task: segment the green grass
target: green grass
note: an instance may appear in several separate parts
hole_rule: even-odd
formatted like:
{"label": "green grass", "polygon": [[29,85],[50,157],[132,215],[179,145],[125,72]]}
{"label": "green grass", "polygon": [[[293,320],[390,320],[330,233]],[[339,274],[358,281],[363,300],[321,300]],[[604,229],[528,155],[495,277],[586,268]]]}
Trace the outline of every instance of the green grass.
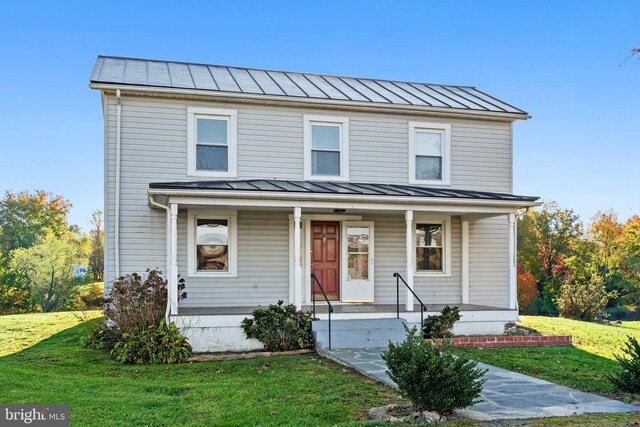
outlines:
{"label": "green grass", "polygon": [[[138,366],[116,364],[103,352],[82,348],[81,339],[86,328],[77,312],[0,316],[0,334],[4,356],[0,358],[0,403],[57,403],[70,405],[72,425],[147,426],[182,425],[190,426],[277,425],[374,425],[364,420],[369,407],[404,401],[393,390],[315,355],[274,357],[270,358],[172,365]],[[638,414],[610,414],[573,417],[485,423],[462,419],[451,419],[446,425],[453,427],[488,426],[627,426],[638,419]],[[98,317],[99,312],[89,312],[87,316]]]}
{"label": "green grass", "polygon": [[627,335],[640,336],[640,322],[625,322],[621,325],[606,325],[559,318],[528,316],[522,316],[524,325],[533,328],[546,335],[573,335],[574,347],[524,347],[469,349],[463,351],[470,357],[479,361],[585,391],[606,395],[621,399],[634,399],[617,393],[604,374],[615,371],[618,366],[612,355],[618,352]]}
{"label": "green grass", "polygon": [[[71,313],[0,316],[0,330],[12,329],[12,349],[29,348],[0,358],[0,403],[27,403],[70,404],[72,425],[226,425],[315,425],[360,424],[369,407],[402,401],[397,393],[391,389],[315,355],[274,357],[270,358],[171,365],[140,366],[118,365],[103,352],[82,348],[81,338],[86,326],[77,324],[79,320]],[[19,338],[21,327],[24,334],[24,341]]]}
{"label": "green grass", "polygon": [[77,325],[89,319],[100,316],[100,311],[88,311],[84,312],[70,312],[38,313],[0,316],[0,344],[0,357],[15,353],[30,347],[53,334],[60,331]]}

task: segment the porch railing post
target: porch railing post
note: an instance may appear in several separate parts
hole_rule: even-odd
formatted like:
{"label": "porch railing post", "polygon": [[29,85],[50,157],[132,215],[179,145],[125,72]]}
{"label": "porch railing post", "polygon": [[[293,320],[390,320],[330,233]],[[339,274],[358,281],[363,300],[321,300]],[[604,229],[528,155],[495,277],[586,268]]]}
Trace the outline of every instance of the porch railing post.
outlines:
{"label": "porch railing post", "polygon": [[400,312],[399,305],[400,307],[399,298],[399,280],[400,280],[397,274],[398,273],[394,273],[394,277],[396,278],[396,304],[397,318],[399,318]]}

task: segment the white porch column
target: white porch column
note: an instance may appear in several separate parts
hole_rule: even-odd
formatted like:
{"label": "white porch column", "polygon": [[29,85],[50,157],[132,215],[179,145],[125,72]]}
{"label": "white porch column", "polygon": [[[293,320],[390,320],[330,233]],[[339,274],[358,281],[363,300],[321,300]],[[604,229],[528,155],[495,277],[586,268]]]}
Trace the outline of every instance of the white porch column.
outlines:
{"label": "white porch column", "polygon": [[515,213],[510,213],[509,216],[509,309],[517,309],[517,274],[516,235],[517,231],[516,224],[516,217]]}
{"label": "white porch column", "polygon": [[462,219],[461,224],[461,296],[462,296],[461,300],[462,304],[469,304],[469,221],[466,219]]}
{"label": "white porch column", "polygon": [[171,315],[178,315],[178,277],[177,254],[177,227],[178,205],[173,202],[170,206],[170,214],[171,218],[170,225],[170,236],[171,240],[170,247],[171,247],[169,284],[168,296],[170,301],[171,311]]}
{"label": "white porch column", "polygon": [[294,303],[298,310],[302,308],[302,276],[301,253],[301,207],[295,207],[294,210]]}
{"label": "white porch column", "polygon": [[[406,281],[409,288],[413,290],[414,286],[414,275],[413,256],[414,246],[413,223],[413,211],[408,209],[405,213],[406,229],[406,257],[407,261],[406,270]],[[414,298],[411,292],[407,291],[406,310],[409,311],[413,311]]]}

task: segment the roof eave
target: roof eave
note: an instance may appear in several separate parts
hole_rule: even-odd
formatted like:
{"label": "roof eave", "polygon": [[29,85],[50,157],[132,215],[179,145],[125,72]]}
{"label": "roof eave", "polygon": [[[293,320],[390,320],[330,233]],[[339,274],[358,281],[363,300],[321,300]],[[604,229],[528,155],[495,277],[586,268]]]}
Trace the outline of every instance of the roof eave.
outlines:
{"label": "roof eave", "polygon": [[173,88],[154,86],[133,85],[118,83],[108,83],[91,81],[89,85],[91,89],[107,91],[120,89],[123,94],[129,93],[135,95],[154,95],[194,97],[225,102],[240,102],[284,106],[302,106],[306,107],[347,109],[361,111],[371,111],[395,113],[399,114],[406,113],[422,114],[426,113],[439,116],[475,118],[501,120],[509,121],[530,119],[532,116],[527,113],[520,113],[498,112],[464,109],[420,106],[415,105],[387,104],[372,102],[365,103],[353,101],[313,98],[295,98],[287,96],[226,92],[184,88]]}
{"label": "roof eave", "polygon": [[369,195],[338,194],[332,193],[290,193],[280,192],[217,190],[189,189],[168,189],[150,188],[147,193],[152,196],[203,197],[209,197],[233,199],[275,200],[296,201],[317,201],[340,202],[396,204],[404,205],[409,204],[427,206],[441,205],[452,206],[475,206],[512,208],[519,209],[541,205],[540,200],[498,200],[476,199],[464,199],[437,197],[392,196],[382,195],[377,196]]}

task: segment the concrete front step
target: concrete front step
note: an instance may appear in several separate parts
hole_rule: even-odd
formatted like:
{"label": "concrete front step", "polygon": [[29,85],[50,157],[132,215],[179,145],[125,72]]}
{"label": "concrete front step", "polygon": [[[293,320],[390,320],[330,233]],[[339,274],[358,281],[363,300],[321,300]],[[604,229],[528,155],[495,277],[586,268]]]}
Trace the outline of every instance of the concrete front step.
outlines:
{"label": "concrete front step", "polygon": [[[342,349],[349,348],[354,349],[378,347],[386,347],[390,341],[395,342],[401,341],[405,338],[404,319],[388,318],[382,318],[380,319],[348,319],[332,320],[331,325],[332,332],[331,339],[331,345],[332,349]],[[328,320],[317,320],[313,322],[312,329],[317,349],[326,349],[329,347]]]}

